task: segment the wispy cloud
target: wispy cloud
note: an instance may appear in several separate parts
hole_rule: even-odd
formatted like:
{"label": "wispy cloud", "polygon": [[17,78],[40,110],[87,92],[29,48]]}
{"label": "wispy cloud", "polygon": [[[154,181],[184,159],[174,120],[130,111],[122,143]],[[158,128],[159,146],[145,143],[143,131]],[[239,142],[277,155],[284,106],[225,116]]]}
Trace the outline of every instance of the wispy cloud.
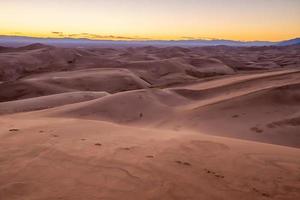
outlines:
{"label": "wispy cloud", "polygon": [[76,33],[66,34],[62,32],[56,31],[54,31],[50,32],[54,35],[61,37],[79,38],[95,39],[102,40],[146,40],[150,38],[139,37],[137,36],[131,37],[115,35],[104,35],[88,33]]}
{"label": "wispy cloud", "polygon": [[63,34],[63,32],[61,32],[53,31],[52,34]]}
{"label": "wispy cloud", "polygon": [[186,36],[182,36],[181,39],[186,40],[218,40],[218,38],[206,37],[198,37]]}

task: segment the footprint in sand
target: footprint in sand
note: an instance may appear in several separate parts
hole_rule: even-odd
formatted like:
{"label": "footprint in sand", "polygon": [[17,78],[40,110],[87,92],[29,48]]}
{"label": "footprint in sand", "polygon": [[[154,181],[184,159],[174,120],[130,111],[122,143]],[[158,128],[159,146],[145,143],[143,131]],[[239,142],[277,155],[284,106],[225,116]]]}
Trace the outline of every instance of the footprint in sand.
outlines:
{"label": "footprint in sand", "polygon": [[216,173],[216,172],[206,169],[203,170],[207,172],[205,173],[211,174],[218,178],[226,178],[224,176]]}
{"label": "footprint in sand", "polygon": [[9,130],[11,132],[16,132],[20,130],[18,129],[14,128]]}
{"label": "footprint in sand", "polygon": [[191,166],[192,165],[188,162],[185,162],[177,160],[178,161],[174,161],[178,164],[179,164],[187,166]]}
{"label": "footprint in sand", "polygon": [[262,133],[263,131],[263,130],[257,127],[253,127],[249,130],[256,132],[257,133]]}
{"label": "footprint in sand", "polygon": [[129,147],[125,147],[120,149],[124,150],[129,151],[132,149]]}
{"label": "footprint in sand", "polygon": [[146,158],[153,158],[155,157],[151,155],[147,155]]}
{"label": "footprint in sand", "polygon": [[270,195],[257,189],[253,187],[252,189],[255,193],[256,192],[265,197],[270,197]]}
{"label": "footprint in sand", "polygon": [[220,178],[224,178],[224,176],[222,175],[215,174],[215,177]]}

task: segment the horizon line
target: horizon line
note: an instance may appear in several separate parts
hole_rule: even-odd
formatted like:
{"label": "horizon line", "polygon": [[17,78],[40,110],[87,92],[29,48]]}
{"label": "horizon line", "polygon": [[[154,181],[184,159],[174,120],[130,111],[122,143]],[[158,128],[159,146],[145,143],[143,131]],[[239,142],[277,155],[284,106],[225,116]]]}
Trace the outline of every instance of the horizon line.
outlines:
{"label": "horizon line", "polygon": [[[79,40],[98,41],[114,41],[119,42],[117,41],[130,42],[141,42],[162,41],[170,42],[175,41],[173,42],[180,41],[225,41],[244,42],[267,42],[274,43],[279,42],[286,41],[286,39],[282,40],[273,41],[269,40],[239,40],[220,38],[212,38],[204,37],[194,38],[182,37],[182,39],[178,38],[179,39],[164,39],[144,38],[140,38],[142,39],[136,38],[128,38],[120,39],[116,38],[116,39],[111,38],[107,39],[103,38],[99,39],[98,38],[80,37],[58,37],[44,36],[46,37],[40,36],[31,36],[25,35],[5,34],[0,35],[0,37],[10,37],[23,38],[42,39],[66,39]],[[295,39],[300,38],[300,35],[299,37],[295,37],[288,39],[287,40]]]}

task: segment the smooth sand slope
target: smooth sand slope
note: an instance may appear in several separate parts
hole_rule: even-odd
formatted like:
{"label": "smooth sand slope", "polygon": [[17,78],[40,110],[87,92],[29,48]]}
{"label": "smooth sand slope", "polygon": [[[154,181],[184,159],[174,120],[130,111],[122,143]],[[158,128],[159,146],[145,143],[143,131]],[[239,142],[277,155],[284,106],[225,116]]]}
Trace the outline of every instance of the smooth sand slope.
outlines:
{"label": "smooth sand slope", "polygon": [[19,48],[0,48],[0,200],[51,200],[55,199],[74,200],[124,199],[129,200],[141,199],[192,200],[235,200],[272,199],[291,200],[300,199],[300,46],[280,47],[253,47],[249,48],[217,47],[190,48],[172,47],[165,48],[149,47],[112,49],[94,48],[60,48],[37,44]]}
{"label": "smooth sand slope", "polygon": [[91,91],[114,93],[122,91],[145,88],[149,87],[149,84],[135,75],[127,69],[107,68],[102,68],[100,69],[92,69],[63,72],[56,72],[39,74],[26,77],[17,81],[10,82],[6,82],[0,85],[1,94],[0,95],[0,101],[9,101],[19,99],[23,99],[48,95],[68,92]]}
{"label": "smooth sand slope", "polygon": [[87,92],[72,92],[52,95],[26,99],[13,101],[5,102],[0,103],[0,114],[6,114],[22,112],[47,109],[54,107],[61,106],[74,103],[86,101],[103,97],[110,94],[103,92],[89,92],[85,91]]}
{"label": "smooth sand slope", "polygon": [[1,199],[92,199],[217,199],[299,199],[299,181],[300,149],[231,139],[214,137],[198,133],[163,131],[126,127],[99,121],[93,121],[77,119],[36,118],[34,114],[29,118],[28,114],[26,118],[13,116],[1,118],[1,136],[0,195]]}

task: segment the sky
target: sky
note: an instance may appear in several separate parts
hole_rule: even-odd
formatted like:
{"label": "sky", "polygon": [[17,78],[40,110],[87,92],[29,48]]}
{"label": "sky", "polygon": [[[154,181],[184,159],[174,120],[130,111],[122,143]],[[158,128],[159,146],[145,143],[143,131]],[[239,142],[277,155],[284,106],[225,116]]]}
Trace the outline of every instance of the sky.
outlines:
{"label": "sky", "polygon": [[194,39],[227,39],[248,41],[259,40],[277,41],[300,37],[300,0],[0,0],[0,35],[12,35],[42,37],[65,37],[99,39],[126,40],[171,40]]}

